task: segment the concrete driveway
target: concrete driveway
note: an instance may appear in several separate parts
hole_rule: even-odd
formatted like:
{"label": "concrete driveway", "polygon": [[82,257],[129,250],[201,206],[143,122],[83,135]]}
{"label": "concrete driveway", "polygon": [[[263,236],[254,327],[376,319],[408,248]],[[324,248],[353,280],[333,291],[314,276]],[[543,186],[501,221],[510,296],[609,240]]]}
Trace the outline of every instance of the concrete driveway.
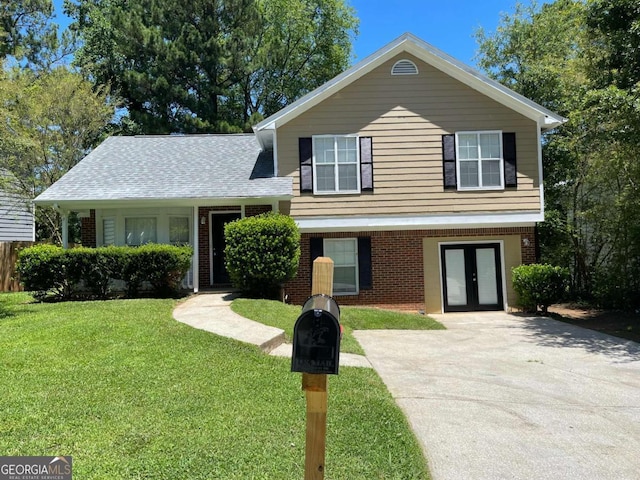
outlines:
{"label": "concrete driveway", "polygon": [[435,317],[448,327],[446,331],[359,331],[355,333],[367,356],[406,415],[426,453],[434,480],[528,479],[599,480],[640,479],[640,344],[619,339],[545,318],[517,316],[494,312],[477,314],[451,314]]}

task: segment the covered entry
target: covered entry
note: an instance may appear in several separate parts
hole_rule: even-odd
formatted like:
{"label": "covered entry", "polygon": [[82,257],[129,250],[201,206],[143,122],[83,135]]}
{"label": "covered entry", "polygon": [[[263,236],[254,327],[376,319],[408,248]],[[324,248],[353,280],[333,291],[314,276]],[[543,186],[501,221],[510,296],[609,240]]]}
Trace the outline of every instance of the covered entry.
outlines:
{"label": "covered entry", "polygon": [[445,312],[463,311],[504,310],[502,284],[501,243],[485,243],[481,244],[467,243],[465,244],[446,244],[440,245],[441,264],[443,295],[443,308]]}
{"label": "covered entry", "polygon": [[211,242],[210,241],[211,248],[210,259],[211,257],[210,285],[226,285],[230,283],[230,279],[225,264],[225,247],[226,245],[224,233],[224,226],[228,223],[238,219],[242,216],[240,212],[215,212],[210,212],[211,218],[210,222],[211,228],[210,234]]}

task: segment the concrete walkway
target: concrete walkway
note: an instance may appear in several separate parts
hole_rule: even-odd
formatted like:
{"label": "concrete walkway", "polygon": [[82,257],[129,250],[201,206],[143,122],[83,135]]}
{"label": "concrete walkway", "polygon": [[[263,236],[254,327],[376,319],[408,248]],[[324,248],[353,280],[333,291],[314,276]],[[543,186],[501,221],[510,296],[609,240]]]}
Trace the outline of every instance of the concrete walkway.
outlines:
{"label": "concrete walkway", "polygon": [[[191,297],[176,307],[173,313],[175,319],[190,326],[260,347],[264,352],[274,356],[291,357],[293,345],[285,343],[285,335],[283,330],[244,318],[231,310],[230,305],[237,294],[225,291],[225,292],[202,293]],[[340,353],[340,365],[371,368],[371,365],[365,356],[346,353]]]}
{"label": "concrete walkway", "polygon": [[434,315],[449,330],[437,331],[356,331],[355,335],[375,368],[406,415],[426,453],[434,480],[487,479],[640,480],[640,345],[545,318],[516,316],[503,313]]}

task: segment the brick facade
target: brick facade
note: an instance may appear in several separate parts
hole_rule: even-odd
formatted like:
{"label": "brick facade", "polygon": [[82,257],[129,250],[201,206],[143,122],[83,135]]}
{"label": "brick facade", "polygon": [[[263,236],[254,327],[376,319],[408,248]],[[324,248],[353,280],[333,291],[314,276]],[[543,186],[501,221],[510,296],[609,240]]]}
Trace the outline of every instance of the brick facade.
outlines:
{"label": "brick facade", "polygon": [[90,216],[88,217],[81,218],[81,242],[83,246],[93,248],[97,246],[96,219],[95,209],[90,209]]}
{"label": "brick facade", "polygon": [[301,241],[301,258],[297,277],[285,285],[285,293],[291,303],[302,304],[310,294],[311,280],[310,239],[314,237],[331,238],[371,237],[372,289],[362,290],[356,296],[339,296],[340,305],[351,305],[358,304],[416,311],[424,309],[424,282],[423,239],[443,237],[481,237],[492,236],[498,239],[506,235],[520,235],[522,242],[522,263],[530,263],[535,261],[535,236],[533,227],[516,227],[514,228],[487,228],[447,230],[423,230],[352,232],[317,234],[303,234]]}

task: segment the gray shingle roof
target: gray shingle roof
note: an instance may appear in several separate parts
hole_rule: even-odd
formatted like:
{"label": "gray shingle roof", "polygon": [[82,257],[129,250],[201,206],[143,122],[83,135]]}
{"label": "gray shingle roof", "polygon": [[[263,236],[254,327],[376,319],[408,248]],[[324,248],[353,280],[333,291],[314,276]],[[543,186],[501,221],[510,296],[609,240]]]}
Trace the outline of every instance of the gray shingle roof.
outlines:
{"label": "gray shingle roof", "polygon": [[36,203],[47,203],[84,200],[92,201],[170,199],[198,199],[280,197],[292,195],[292,179],[285,177],[273,177],[273,160],[271,152],[262,152],[253,134],[231,135],[137,136],[109,137],[57,182],[35,199]]}

